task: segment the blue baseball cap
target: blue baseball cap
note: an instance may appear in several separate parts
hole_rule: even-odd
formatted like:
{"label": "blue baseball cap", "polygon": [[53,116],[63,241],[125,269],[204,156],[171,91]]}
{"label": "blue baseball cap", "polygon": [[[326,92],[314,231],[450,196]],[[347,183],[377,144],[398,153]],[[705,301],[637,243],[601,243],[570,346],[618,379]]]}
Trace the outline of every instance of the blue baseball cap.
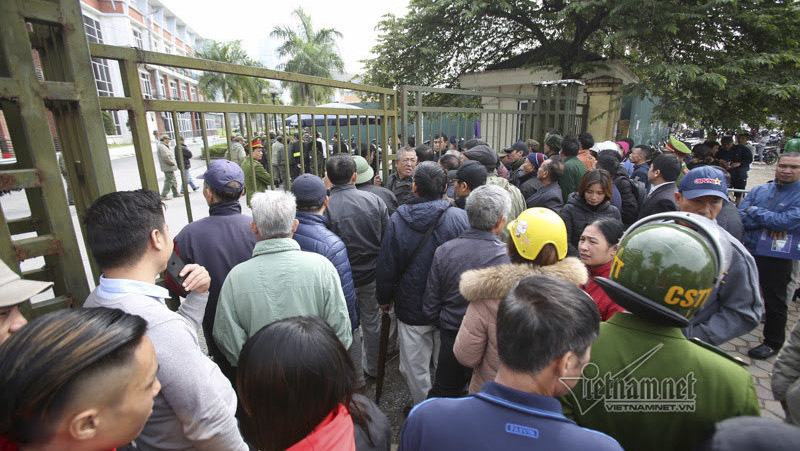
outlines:
{"label": "blue baseball cap", "polygon": [[[217,159],[210,163],[205,173],[197,177],[204,180],[209,186],[219,191],[231,193],[237,193],[244,189],[244,172],[238,164],[226,159]],[[241,188],[231,188],[226,185],[232,182],[238,182]]]}
{"label": "blue baseball cap", "polygon": [[291,185],[291,191],[297,201],[306,200],[312,201],[321,206],[325,201],[327,194],[327,190],[325,184],[321,178],[312,174],[302,174],[295,179]]}
{"label": "blue baseball cap", "polygon": [[682,179],[679,186],[679,192],[688,199],[693,199],[704,196],[716,196],[724,199],[729,200],[727,192],[727,180],[723,172],[715,168],[708,166],[702,166],[690,170]]}

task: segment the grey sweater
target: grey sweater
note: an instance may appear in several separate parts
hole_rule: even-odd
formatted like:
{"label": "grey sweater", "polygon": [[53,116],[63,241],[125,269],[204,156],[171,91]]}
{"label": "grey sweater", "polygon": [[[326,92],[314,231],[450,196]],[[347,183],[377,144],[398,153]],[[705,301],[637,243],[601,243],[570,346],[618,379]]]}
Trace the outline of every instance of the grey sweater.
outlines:
{"label": "grey sweater", "polygon": [[95,291],[87,299],[83,307],[101,307],[116,308],[143,318],[149,323],[146,334],[154,345],[159,365],[157,375],[162,387],[154,402],[153,412],[136,442],[138,449],[145,450],[165,449],[174,450],[248,450],[239,432],[235,415],[237,402],[236,393],[217,365],[201,352],[198,341],[197,330],[200,325],[208,298],[208,294],[190,293],[176,313],[169,310],[163,302],[142,294],[132,294],[113,299],[100,298]]}

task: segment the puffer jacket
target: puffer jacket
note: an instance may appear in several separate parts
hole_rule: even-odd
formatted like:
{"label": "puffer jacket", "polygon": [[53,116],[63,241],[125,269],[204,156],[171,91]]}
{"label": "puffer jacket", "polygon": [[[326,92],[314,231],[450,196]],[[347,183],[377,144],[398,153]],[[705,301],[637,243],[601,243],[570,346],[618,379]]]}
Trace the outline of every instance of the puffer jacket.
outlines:
{"label": "puffer jacket", "polygon": [[744,243],[748,250],[755,255],[755,251],[761,230],[766,229],[778,231],[786,231],[796,236],[800,231],[800,180],[791,184],[782,184],[771,182],[754,187],[741,203],[739,208],[744,228]]}
{"label": "puffer jacket", "polygon": [[580,237],[586,226],[598,219],[605,218],[617,219],[621,221],[621,217],[618,209],[606,201],[596,206],[590,206],[583,197],[576,193],[571,193],[568,200],[559,213],[565,224],[567,232],[567,236],[569,248],[568,253],[573,256],[578,255],[577,248]]}
{"label": "puffer jacket", "polygon": [[356,296],[349,259],[345,245],[338,236],[327,228],[328,218],[318,214],[298,211],[295,216],[299,224],[292,238],[300,245],[301,250],[319,254],[327,258],[335,267],[339,275],[346,302],[352,328],[354,330],[359,326],[357,311]]}
{"label": "puffer jacket", "polygon": [[627,174],[625,168],[619,167],[617,172],[614,176],[613,182],[621,197],[621,204],[620,213],[623,223],[626,227],[631,225],[637,220],[639,213],[639,207],[637,199],[633,189],[632,183]]}
{"label": "puffer jacket", "polygon": [[462,365],[474,369],[469,389],[470,394],[478,392],[484,383],[494,380],[500,364],[497,350],[496,333],[496,320],[499,304],[507,295],[511,288],[523,278],[532,275],[547,275],[557,277],[573,283],[578,286],[585,284],[588,279],[588,271],[581,261],[574,257],[568,257],[552,265],[546,266],[534,266],[527,264],[509,264],[468,271],[462,275],[460,285],[461,295],[470,302],[455,341],[453,350],[457,359]]}
{"label": "puffer jacket", "polygon": [[[394,307],[397,318],[405,324],[414,325],[426,325],[432,323],[424,314],[422,304],[428,276],[436,249],[439,245],[459,236],[469,228],[466,212],[453,206],[450,202],[443,200],[428,201],[416,197],[408,203],[401,205],[390,219],[384,232],[377,263],[376,278],[376,296],[379,304],[384,305],[394,300]],[[412,263],[410,259],[428,229],[438,217],[434,231]]]}

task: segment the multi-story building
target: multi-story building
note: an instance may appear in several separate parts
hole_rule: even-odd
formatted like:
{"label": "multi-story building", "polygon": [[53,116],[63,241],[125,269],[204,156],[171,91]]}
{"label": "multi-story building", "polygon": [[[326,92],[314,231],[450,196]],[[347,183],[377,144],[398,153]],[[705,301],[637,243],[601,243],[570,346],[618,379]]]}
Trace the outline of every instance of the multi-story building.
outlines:
{"label": "multi-story building", "polygon": [[[161,0],[80,0],[86,36],[89,42],[137,48],[158,52],[192,57],[203,42],[202,37],[178,17]],[[143,95],[146,99],[156,99],[201,101],[205,100],[198,90],[199,72],[162,66],[140,65],[139,74]],[[92,57],[92,65],[97,89],[99,96],[121,96],[123,91],[119,66],[116,62]],[[168,134],[173,140],[175,136],[171,113],[147,112],[148,127],[151,134]],[[108,135],[109,142],[124,143],[131,142],[131,134],[126,111],[110,111],[116,130],[116,135]],[[181,137],[200,136],[200,115],[196,113],[179,113],[178,124]],[[215,135],[220,120],[216,115],[206,114],[206,125],[209,135]]]}

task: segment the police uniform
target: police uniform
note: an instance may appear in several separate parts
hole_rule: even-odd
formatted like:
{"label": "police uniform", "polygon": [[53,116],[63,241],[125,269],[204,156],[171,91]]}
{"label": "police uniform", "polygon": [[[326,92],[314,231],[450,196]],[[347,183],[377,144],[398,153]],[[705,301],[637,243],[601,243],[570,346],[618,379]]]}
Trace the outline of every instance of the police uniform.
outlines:
{"label": "police uniform", "polygon": [[734,416],[760,416],[759,400],[750,373],[735,360],[718,349],[686,339],[679,328],[659,325],[628,313],[619,313],[600,326],[600,336],[591,349],[591,363],[585,368],[583,378],[570,393],[561,398],[564,414],[582,426],[603,432],[615,438],[627,450],[667,450],[692,449],[705,432],[717,422]]}

